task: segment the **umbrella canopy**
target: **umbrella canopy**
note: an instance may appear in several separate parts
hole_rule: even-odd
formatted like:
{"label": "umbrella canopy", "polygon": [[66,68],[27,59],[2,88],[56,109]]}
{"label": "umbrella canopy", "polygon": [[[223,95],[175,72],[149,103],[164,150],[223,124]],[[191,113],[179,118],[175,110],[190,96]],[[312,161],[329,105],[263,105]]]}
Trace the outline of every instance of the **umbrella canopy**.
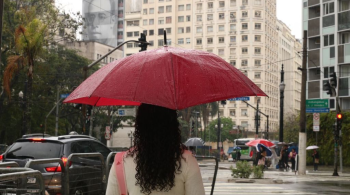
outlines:
{"label": "umbrella canopy", "polygon": [[283,142],[278,142],[277,144],[278,146],[291,145],[289,143]]}
{"label": "umbrella canopy", "polygon": [[235,150],[241,150],[241,148],[237,146],[236,146],[232,149]]}
{"label": "umbrella canopy", "polygon": [[233,147],[229,147],[228,151],[226,152],[229,154],[233,153],[234,148]]}
{"label": "umbrella canopy", "polygon": [[76,103],[87,104],[95,106],[120,105],[140,105],[140,103],[145,103],[178,110],[197,105],[231,98],[247,96],[266,96],[266,94],[247,77],[237,69],[218,56],[214,54],[202,51],[182,49],[169,47],[162,48],[140,52],[116,61],[109,63],[94,73],[79,86],[65,99],[64,103]]}
{"label": "umbrella canopy", "polygon": [[196,137],[194,138],[189,138],[185,143],[185,145],[189,147],[190,146],[202,146],[204,145],[204,141],[200,138],[196,138]]}
{"label": "umbrella canopy", "polygon": [[319,147],[315,145],[311,145],[313,146],[309,146],[305,149],[308,150],[318,149]]}
{"label": "umbrella canopy", "polygon": [[271,142],[267,140],[263,139],[255,139],[257,140],[253,140],[246,143],[245,145],[255,147],[259,144],[262,144],[268,147],[271,147],[275,145]]}
{"label": "umbrella canopy", "polygon": [[257,151],[261,152],[260,149],[260,147],[263,147],[266,152],[266,156],[268,157],[272,156],[272,152],[271,151],[268,147],[263,144],[257,144],[256,147]]}

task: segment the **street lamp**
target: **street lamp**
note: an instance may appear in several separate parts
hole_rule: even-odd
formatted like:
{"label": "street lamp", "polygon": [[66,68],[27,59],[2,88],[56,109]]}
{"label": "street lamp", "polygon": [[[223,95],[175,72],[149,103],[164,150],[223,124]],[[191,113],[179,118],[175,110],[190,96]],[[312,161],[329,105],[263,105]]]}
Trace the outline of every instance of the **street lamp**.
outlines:
{"label": "street lamp", "polygon": [[282,81],[279,86],[280,90],[280,124],[279,141],[282,142],[283,142],[283,123],[284,107],[284,95],[285,85],[283,81]]}
{"label": "street lamp", "polygon": [[128,132],[128,136],[130,139],[130,147],[134,146],[132,144],[133,138],[133,134],[131,130],[129,134]]}
{"label": "street lamp", "polygon": [[196,137],[198,137],[198,116],[200,113],[201,112],[193,111],[193,114],[195,114],[196,120]]}
{"label": "street lamp", "polygon": [[21,90],[18,94],[18,95],[20,99],[20,106],[21,106],[23,110],[22,123],[23,123],[22,126],[22,135],[25,135],[26,133],[26,105],[24,93]]}

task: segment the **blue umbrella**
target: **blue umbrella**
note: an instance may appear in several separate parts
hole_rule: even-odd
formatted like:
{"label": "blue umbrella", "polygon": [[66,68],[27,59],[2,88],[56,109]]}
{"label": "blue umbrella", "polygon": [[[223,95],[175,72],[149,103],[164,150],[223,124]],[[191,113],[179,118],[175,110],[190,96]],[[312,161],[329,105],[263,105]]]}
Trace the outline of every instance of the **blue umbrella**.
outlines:
{"label": "blue umbrella", "polygon": [[256,148],[258,149],[256,150],[260,152],[260,147],[263,147],[265,149],[267,157],[268,157],[272,156],[272,152],[271,151],[268,147],[263,144],[257,144]]}
{"label": "blue umbrella", "polygon": [[232,149],[235,150],[241,150],[241,148],[237,146],[236,146]]}

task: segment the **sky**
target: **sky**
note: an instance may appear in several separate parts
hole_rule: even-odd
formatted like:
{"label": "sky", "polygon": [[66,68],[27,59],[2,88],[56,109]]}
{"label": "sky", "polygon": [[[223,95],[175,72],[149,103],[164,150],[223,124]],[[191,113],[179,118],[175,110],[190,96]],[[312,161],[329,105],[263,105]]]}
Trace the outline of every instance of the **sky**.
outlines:
{"label": "sky", "polygon": [[[292,33],[292,34],[296,36],[296,38],[301,39],[302,37],[302,24],[301,26],[302,18],[302,9],[301,0],[276,0],[277,2],[277,18],[282,21],[291,29]],[[82,0],[56,0],[56,4],[60,5],[60,7],[62,7],[67,11],[71,11],[75,12],[80,11],[81,13],[82,7]]]}

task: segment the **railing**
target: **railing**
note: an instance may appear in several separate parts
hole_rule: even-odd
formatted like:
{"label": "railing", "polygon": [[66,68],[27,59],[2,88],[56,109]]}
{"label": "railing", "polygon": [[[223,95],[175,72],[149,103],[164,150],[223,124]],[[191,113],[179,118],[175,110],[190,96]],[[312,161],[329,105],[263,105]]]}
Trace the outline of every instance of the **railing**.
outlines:
{"label": "railing", "polygon": [[9,162],[6,162],[0,163],[0,168],[3,167],[19,167],[18,163],[13,161]]}
{"label": "railing", "polygon": [[213,195],[214,191],[214,189],[216,181],[217,174],[218,168],[218,159],[216,157],[212,156],[195,156],[196,159],[214,159],[216,164],[215,163],[214,177],[213,175],[212,187],[210,195]]}

